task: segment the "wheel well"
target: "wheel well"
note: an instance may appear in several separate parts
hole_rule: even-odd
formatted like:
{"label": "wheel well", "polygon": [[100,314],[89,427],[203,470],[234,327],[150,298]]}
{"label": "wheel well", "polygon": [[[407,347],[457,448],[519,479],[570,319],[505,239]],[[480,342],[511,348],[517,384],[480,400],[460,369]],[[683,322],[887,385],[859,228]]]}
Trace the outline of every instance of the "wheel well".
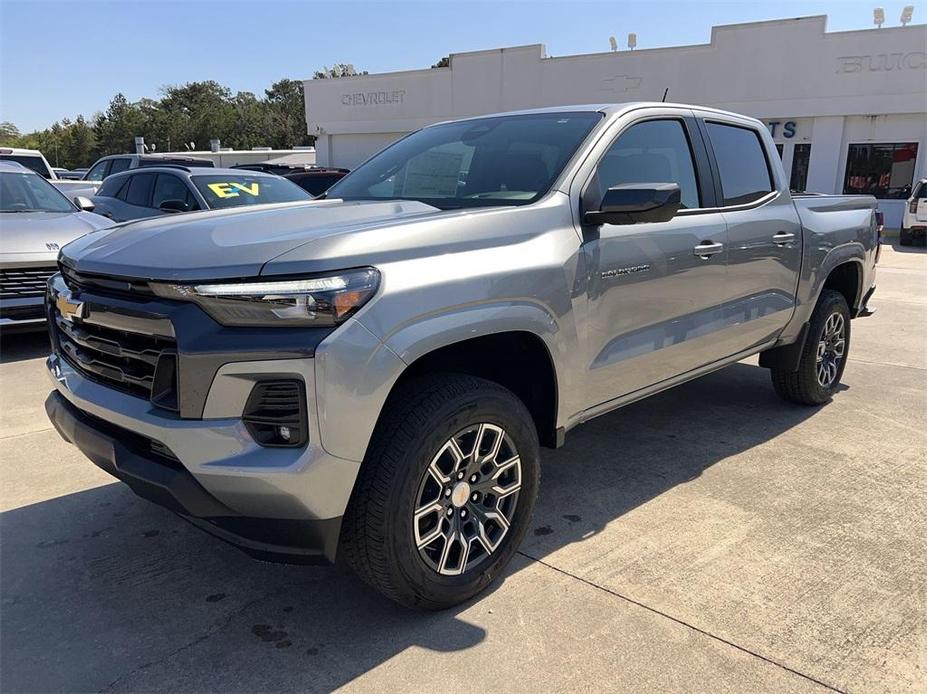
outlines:
{"label": "wheel well", "polygon": [[417,359],[403,373],[394,388],[407,380],[429,373],[443,372],[464,373],[493,381],[512,391],[526,406],[534,421],[541,444],[548,447],[556,447],[557,384],[554,369],[548,350],[540,338],[528,332],[506,332],[469,339],[440,348]]}
{"label": "wheel well", "polygon": [[840,292],[845,298],[852,315],[856,315],[854,314],[859,295],[860,275],[858,264],[854,262],[848,262],[837,266],[830,273],[825,281],[822,289],[830,289]]}

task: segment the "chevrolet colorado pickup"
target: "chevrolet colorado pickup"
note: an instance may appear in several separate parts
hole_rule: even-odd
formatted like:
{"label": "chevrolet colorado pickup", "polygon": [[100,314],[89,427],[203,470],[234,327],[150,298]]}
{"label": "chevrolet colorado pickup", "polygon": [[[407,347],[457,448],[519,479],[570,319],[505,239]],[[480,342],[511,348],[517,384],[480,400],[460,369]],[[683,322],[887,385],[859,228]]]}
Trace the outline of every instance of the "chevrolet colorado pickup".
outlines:
{"label": "chevrolet colorado pickup", "polygon": [[863,196],[791,196],[771,136],[758,120],[696,106],[634,103],[540,109],[426,126],[380,152],[309,204],[198,213],[118,225],[68,244],[59,254],[60,273],[48,281],[47,307],[53,350],[46,363],[54,387],[45,408],[60,434],[137,493],[260,558],[342,561],[380,592],[403,605],[434,610],[461,602],[485,588],[509,561],[528,527],[539,486],[539,446],[561,446],[568,430],[591,418],[757,353],[777,392],[793,404],[821,405],[836,393],[849,353],[851,318],[867,314],[878,252],[875,199]]}

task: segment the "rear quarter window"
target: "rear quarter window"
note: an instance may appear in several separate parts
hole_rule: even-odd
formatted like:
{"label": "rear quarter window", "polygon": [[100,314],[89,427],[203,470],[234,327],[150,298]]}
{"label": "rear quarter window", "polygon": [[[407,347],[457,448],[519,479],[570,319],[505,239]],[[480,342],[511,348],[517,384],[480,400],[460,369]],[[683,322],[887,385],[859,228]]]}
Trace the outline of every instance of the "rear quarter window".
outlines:
{"label": "rear quarter window", "polygon": [[770,168],[758,133],[750,128],[712,122],[706,122],[708,135],[720,175],[724,206],[731,206],[747,204],[764,197],[773,190]]}

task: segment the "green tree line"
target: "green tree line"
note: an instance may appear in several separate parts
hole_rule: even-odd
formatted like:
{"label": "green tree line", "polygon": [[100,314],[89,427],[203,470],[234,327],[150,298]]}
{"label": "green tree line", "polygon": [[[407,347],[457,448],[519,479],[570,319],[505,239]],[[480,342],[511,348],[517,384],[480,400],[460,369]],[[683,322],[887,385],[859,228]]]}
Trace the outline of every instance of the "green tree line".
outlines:
{"label": "green tree line", "polygon": [[234,92],[214,81],[195,82],[162,88],[160,99],[145,98],[130,103],[121,92],[113,97],[106,110],[88,119],[81,115],[72,120],[66,118],[43,130],[22,135],[13,123],[0,123],[0,145],[39,149],[53,165],[68,168],[88,166],[100,156],[134,151],[134,137],[143,136],[146,144],[156,152],[183,151],[187,149],[209,149],[209,140],[218,137],[225,148],[248,149],[254,146],[284,148],[315,143],[307,133],[302,82],[284,78],[276,82],[259,97],[250,92]]}

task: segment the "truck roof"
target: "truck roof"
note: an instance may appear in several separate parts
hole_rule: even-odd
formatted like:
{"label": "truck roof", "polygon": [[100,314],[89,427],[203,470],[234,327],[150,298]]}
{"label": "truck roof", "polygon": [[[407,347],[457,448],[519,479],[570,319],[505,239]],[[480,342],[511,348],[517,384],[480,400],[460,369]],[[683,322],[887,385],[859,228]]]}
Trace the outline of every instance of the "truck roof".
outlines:
{"label": "truck roof", "polygon": [[42,153],[38,150],[34,149],[16,148],[4,147],[0,149],[0,154],[10,155],[8,154],[21,155],[42,156]]}
{"label": "truck roof", "polygon": [[644,107],[659,107],[693,109],[711,112],[744,120],[745,116],[741,114],[699,105],[667,102],[641,101],[632,101],[628,102],[566,105],[543,107],[485,114],[463,118],[454,118],[440,123],[454,122],[504,116],[561,113],[577,113],[600,112],[607,115],[611,115]]}

